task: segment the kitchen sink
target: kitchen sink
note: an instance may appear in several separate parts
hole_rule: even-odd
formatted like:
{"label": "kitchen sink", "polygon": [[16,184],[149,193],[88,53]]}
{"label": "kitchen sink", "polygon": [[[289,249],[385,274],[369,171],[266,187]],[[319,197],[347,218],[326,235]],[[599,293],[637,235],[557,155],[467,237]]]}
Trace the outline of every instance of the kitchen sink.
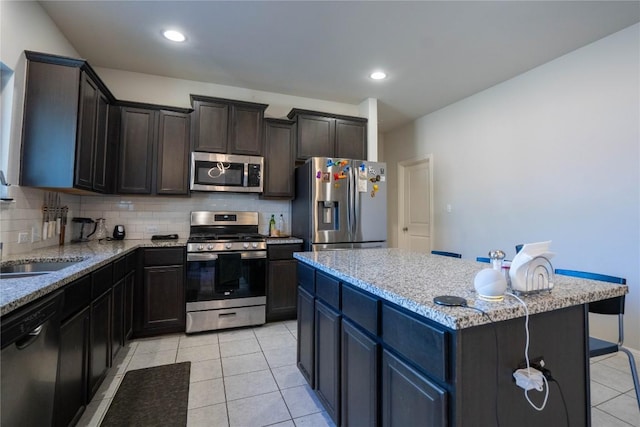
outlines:
{"label": "kitchen sink", "polygon": [[59,262],[51,261],[40,261],[38,262],[28,262],[4,266],[0,267],[0,279],[10,279],[30,277],[51,273],[73,265],[81,261],[63,261]]}

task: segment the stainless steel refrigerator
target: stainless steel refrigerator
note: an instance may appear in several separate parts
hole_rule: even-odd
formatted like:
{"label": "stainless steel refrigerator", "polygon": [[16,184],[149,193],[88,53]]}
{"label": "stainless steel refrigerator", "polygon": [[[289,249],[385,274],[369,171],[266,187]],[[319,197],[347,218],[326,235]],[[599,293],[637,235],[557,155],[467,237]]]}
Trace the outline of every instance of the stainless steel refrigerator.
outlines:
{"label": "stainless steel refrigerator", "polygon": [[386,197],[386,163],[348,159],[313,157],[296,169],[296,196],[292,204],[292,234],[304,240],[305,250],[310,251],[359,248],[386,247],[387,233]]}

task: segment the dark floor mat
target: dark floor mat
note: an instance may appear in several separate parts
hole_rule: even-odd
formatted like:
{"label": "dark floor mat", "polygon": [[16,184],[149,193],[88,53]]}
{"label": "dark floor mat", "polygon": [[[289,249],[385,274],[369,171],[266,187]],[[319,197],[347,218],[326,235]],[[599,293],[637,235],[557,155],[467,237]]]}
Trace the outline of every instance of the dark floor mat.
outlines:
{"label": "dark floor mat", "polygon": [[126,373],[106,414],[101,424],[102,427],[139,426],[186,426],[189,390],[190,362],[172,364],[130,371]]}

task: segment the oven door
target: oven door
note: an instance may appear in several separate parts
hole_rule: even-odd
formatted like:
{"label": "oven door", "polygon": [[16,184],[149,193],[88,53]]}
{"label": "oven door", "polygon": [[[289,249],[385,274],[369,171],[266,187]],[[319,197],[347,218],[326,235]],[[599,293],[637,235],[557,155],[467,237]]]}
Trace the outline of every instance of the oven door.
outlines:
{"label": "oven door", "polygon": [[243,298],[260,297],[266,297],[266,251],[250,251],[246,252],[224,252],[187,254],[187,275],[186,298],[187,303]]}

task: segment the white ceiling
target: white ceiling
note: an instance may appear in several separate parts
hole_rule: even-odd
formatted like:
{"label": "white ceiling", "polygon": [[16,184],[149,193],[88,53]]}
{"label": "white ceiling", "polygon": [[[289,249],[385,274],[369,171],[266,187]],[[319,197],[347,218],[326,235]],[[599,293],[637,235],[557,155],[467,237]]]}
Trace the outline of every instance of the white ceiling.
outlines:
{"label": "white ceiling", "polygon": [[[94,66],[112,68],[347,103],[357,104],[370,97],[378,99],[379,129],[384,132],[464,98],[640,21],[640,1],[512,1],[506,2],[464,1],[365,1],[40,1],[44,8],[78,52]],[[181,29],[189,40],[181,46],[164,40],[159,33],[166,28]],[[378,67],[390,74],[387,80],[380,82],[370,80],[367,75]]]}

